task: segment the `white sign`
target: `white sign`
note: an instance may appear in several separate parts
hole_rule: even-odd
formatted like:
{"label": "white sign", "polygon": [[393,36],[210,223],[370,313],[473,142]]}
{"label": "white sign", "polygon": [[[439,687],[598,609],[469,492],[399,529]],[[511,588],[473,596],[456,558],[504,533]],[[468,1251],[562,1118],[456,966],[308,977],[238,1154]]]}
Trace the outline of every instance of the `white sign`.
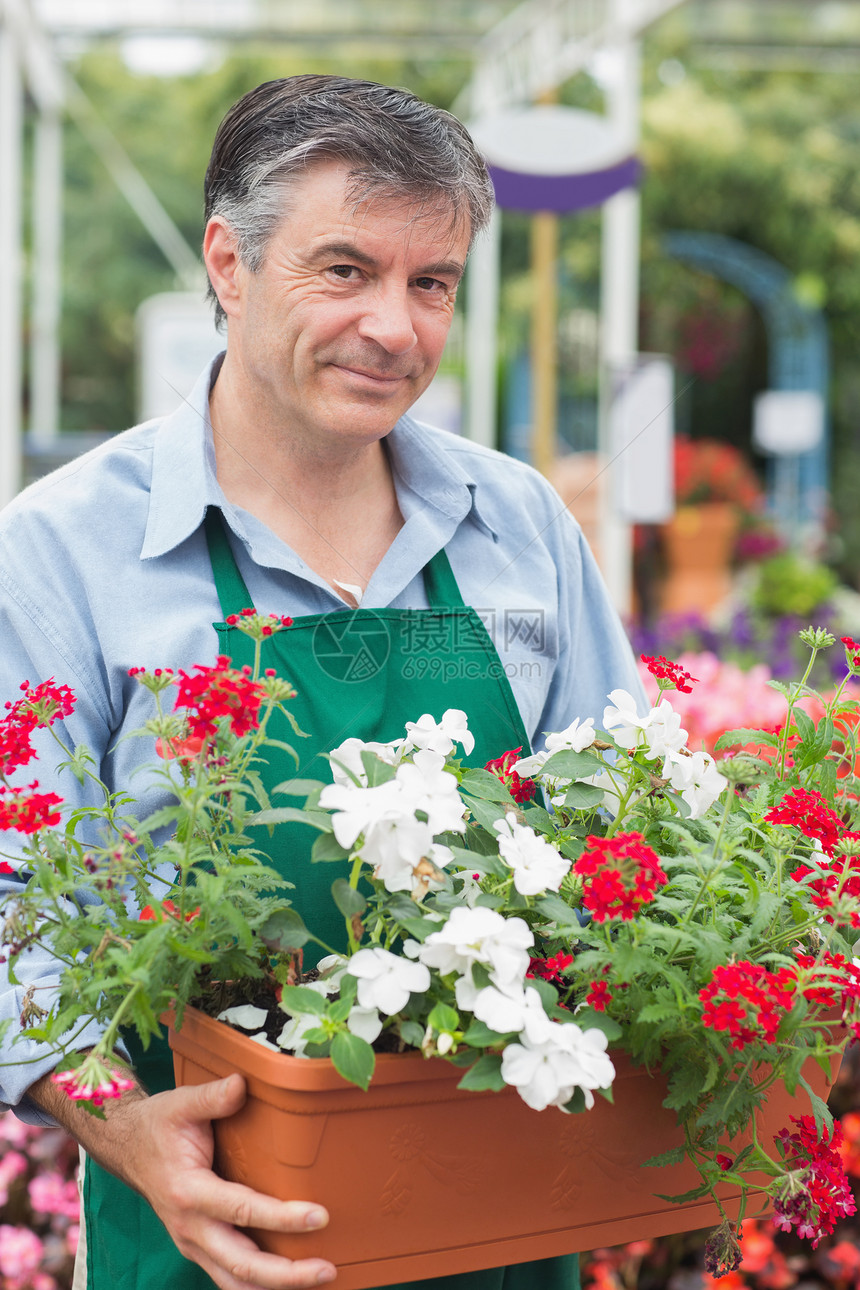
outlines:
{"label": "white sign", "polygon": [[139,360],[138,413],[140,420],[170,414],[189,395],[198,376],[210,360],[226,346],[226,335],[216,332],[212,307],[200,294],[175,292],[158,294],[142,302],[136,314]]}
{"label": "white sign", "polygon": [[609,440],[616,507],[620,517],[630,523],[660,523],[669,519],[674,511],[673,445],[674,433],[674,374],[671,360],[661,355],[639,355],[627,368],[614,367],[610,375]]}
{"label": "white sign", "polygon": [[794,455],[809,451],[820,443],[824,432],[824,404],[820,395],[813,391],[765,391],[757,396],[754,402],[753,443],[760,451],[777,455]]}

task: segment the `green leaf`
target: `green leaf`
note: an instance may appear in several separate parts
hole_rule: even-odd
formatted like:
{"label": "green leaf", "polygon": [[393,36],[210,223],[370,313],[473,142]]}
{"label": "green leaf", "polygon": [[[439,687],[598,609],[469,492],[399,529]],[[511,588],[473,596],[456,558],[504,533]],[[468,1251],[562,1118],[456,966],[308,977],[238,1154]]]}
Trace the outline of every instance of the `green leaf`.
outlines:
{"label": "green leaf", "polygon": [[375,1065],[374,1051],[368,1042],[346,1030],[334,1036],[331,1044],[330,1057],[337,1071],[346,1080],[366,1090],[372,1077]]}
{"label": "green leaf", "polygon": [[396,774],[396,768],[380,758],[376,753],[368,750],[362,750],[360,756],[366,774],[368,786],[373,787],[380,785],[393,779]]}
{"label": "green leaf", "polygon": [[461,1089],[476,1091],[482,1091],[486,1090],[499,1091],[506,1087],[501,1074],[502,1055],[497,1053],[485,1053],[471,1066],[466,1070],[457,1087]]}
{"label": "green leaf", "polygon": [[580,1087],[576,1087],[571,1098],[564,1106],[564,1110],[570,1114],[579,1114],[583,1112],[587,1109],[584,1092]]}
{"label": "green leaf", "polygon": [[605,795],[605,790],[594,785],[575,783],[568,790],[564,799],[564,806],[579,810],[586,810],[601,804]]}
{"label": "green leaf", "polygon": [[327,1010],[327,1003],[325,998],[318,992],[302,986],[282,986],[281,1003],[285,1010],[291,1014],[303,1013],[324,1016]]}
{"label": "green leaf", "polygon": [[283,782],[272,789],[272,795],[279,794],[294,796],[308,796],[325,786],[323,782],[311,779],[295,778]]}
{"label": "green leaf", "polygon": [[778,745],[778,736],[772,732],[749,728],[739,728],[724,732],[715,743],[715,752],[727,748],[752,744],[763,744],[775,747]]}
{"label": "green leaf", "polygon": [[685,1150],[683,1146],[679,1146],[653,1156],[642,1162],[642,1167],[662,1167],[674,1165],[682,1163],[685,1158]]}
{"label": "green leaf", "polygon": [[583,1030],[592,1029],[598,1029],[604,1033],[610,1043],[617,1041],[622,1036],[622,1028],[613,1018],[586,1005],[578,1009],[575,1016],[575,1021]]}
{"label": "green leaf", "polygon": [[350,853],[338,843],[333,833],[323,833],[314,842],[311,853],[311,862],[336,862],[348,859]]}
{"label": "green leaf", "polygon": [[508,789],[497,776],[484,769],[468,769],[463,775],[461,781],[461,789],[473,796],[488,801],[503,803],[513,810],[516,805]]}
{"label": "green leaf", "polygon": [[403,1020],[399,1022],[398,1029],[402,1040],[408,1045],[414,1048],[420,1048],[424,1038],[424,1027],[418,1022],[410,1020]]}
{"label": "green leaf", "polygon": [[688,1202],[706,1195],[710,1190],[710,1185],[707,1181],[683,1194],[674,1195],[656,1194],[660,1199],[677,1204],[687,1203]]}
{"label": "green leaf", "polygon": [[576,910],[572,908],[557,893],[546,893],[535,902],[536,908],[550,919],[564,928],[571,928],[577,932],[581,930],[582,924]]}
{"label": "green leaf", "polygon": [[292,908],[284,908],[270,915],[258,930],[259,937],[268,948],[275,951],[287,951],[302,948],[311,937],[311,933],[296,910]]}
{"label": "green leaf", "polygon": [[249,816],[247,820],[247,826],[273,825],[292,822],[305,823],[317,828],[329,828],[331,817],[326,816],[324,823],[318,814],[314,815],[300,808],[288,807],[274,807],[257,812]]}
{"label": "green leaf", "polygon": [[502,1035],[488,1027],[484,1022],[474,1019],[469,1026],[464,1035],[464,1042],[472,1047],[478,1048],[495,1047],[502,1043],[508,1036]]}
{"label": "green leaf", "polygon": [[441,1002],[437,1002],[432,1009],[427,1019],[429,1025],[439,1032],[445,1031],[452,1032],[457,1030],[460,1023],[459,1015],[455,1009]]}
{"label": "green leaf", "polygon": [[451,848],[452,852],[457,863],[466,871],[497,877],[503,877],[509,874],[509,869],[496,854],[491,855],[478,853],[456,846]]}
{"label": "green leaf", "polygon": [[340,877],[333,882],[331,889],[332,896],[336,906],[346,919],[350,919],[356,915],[361,915],[366,908],[366,899],[359,891],[352,887],[346,878]]}
{"label": "green leaf", "polygon": [[487,802],[471,796],[467,802],[472,815],[477,822],[492,833],[495,833],[495,824],[506,814],[503,808],[499,803]]}
{"label": "green leaf", "polygon": [[833,1117],[827,1105],[813,1090],[803,1076],[799,1074],[798,1081],[809,1096],[819,1138],[822,1136],[822,1130],[825,1125],[829,1136],[832,1132],[833,1124]]}
{"label": "green leaf", "polygon": [[587,751],[577,752],[568,749],[554,753],[544,764],[541,774],[550,778],[571,779],[583,778],[604,771],[606,767],[599,757]]}

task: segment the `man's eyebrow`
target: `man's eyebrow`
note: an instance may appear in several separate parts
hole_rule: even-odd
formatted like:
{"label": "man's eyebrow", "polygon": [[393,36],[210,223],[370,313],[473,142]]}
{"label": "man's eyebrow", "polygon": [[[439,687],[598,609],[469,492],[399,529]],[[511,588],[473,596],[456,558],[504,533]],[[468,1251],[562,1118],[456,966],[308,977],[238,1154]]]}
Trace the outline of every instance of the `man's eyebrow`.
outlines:
{"label": "man's eyebrow", "polygon": [[[349,241],[327,241],[316,247],[310,257],[316,263],[327,261],[335,263],[339,261],[354,262],[372,269],[377,267],[378,261]],[[413,276],[450,276],[459,281],[465,270],[465,264],[457,260],[444,260],[424,266]]]}

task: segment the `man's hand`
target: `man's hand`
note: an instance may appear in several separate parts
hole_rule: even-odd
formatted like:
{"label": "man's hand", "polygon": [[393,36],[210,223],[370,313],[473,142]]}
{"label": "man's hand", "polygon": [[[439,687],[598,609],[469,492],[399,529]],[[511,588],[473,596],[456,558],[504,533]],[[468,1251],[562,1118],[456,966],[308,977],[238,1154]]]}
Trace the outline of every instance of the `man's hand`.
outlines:
{"label": "man's hand", "polygon": [[[221,1290],[290,1290],[315,1286],[333,1280],[337,1272],[331,1264],[312,1257],[312,1231],[328,1224],[328,1213],[319,1205],[298,1201],[282,1202],[235,1183],[224,1181],[212,1171],[214,1144],[211,1121],[232,1115],[245,1101],[245,1085],[240,1075],[232,1075],[226,1079],[178,1089],[148,1097],[137,1089],[106,1109],[107,1119],[101,1122],[67,1101],[46,1076],[30,1089],[32,1098],[66,1126],[95,1160],[143,1195],[158,1215],[183,1256],[199,1264]],[[240,1228],[249,1226],[276,1231],[309,1233],[309,1258],[296,1261],[263,1252]]]}

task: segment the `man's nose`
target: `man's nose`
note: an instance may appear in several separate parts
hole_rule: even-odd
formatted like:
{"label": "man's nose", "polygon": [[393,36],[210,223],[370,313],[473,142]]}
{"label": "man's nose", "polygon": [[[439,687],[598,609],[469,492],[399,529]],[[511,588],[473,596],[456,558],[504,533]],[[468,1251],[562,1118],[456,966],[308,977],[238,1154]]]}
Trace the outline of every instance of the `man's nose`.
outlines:
{"label": "man's nose", "polygon": [[366,307],[358,326],[358,331],[362,338],[373,340],[389,354],[400,355],[408,353],[417,341],[412,319],[408,289],[395,287],[387,290],[381,289],[372,293],[366,303]]}

